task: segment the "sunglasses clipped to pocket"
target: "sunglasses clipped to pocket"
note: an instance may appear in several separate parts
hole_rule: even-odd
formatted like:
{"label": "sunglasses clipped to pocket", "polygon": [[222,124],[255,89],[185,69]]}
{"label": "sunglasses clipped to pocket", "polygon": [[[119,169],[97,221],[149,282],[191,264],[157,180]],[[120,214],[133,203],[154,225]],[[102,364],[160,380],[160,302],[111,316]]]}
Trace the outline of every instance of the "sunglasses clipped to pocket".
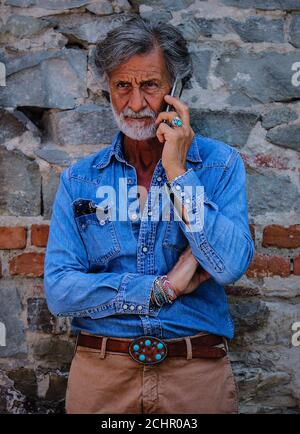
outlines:
{"label": "sunglasses clipped to pocket", "polygon": [[73,204],[74,215],[76,219],[77,218],[80,217],[84,215],[95,214],[100,222],[104,220],[111,220],[112,218],[112,205],[110,204],[103,206],[96,204],[91,200],[87,199],[77,199]]}

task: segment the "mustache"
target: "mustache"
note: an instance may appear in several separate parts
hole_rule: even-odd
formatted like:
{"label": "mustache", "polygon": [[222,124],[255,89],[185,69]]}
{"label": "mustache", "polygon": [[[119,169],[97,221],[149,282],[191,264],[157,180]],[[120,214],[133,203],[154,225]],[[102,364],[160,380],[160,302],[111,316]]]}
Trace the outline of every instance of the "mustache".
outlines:
{"label": "mustache", "polygon": [[138,112],[135,112],[129,108],[128,108],[119,114],[124,118],[124,117],[139,118],[149,117],[153,119],[154,119],[158,116],[157,115],[153,110],[149,109],[145,109],[137,113]]}

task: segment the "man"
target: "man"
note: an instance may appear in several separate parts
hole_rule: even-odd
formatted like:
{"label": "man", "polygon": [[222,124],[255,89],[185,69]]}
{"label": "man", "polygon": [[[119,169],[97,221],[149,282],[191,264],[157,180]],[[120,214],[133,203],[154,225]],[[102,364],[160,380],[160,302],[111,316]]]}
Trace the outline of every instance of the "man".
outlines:
{"label": "man", "polygon": [[[45,264],[45,291],[50,311],[55,315],[73,317],[72,326],[78,337],[69,377],[66,399],[66,413],[237,413],[237,392],[227,351],[227,340],[233,337],[233,325],[228,309],[224,286],[237,280],[244,274],[252,259],[254,250],[248,223],[244,165],[239,153],[232,147],[222,142],[204,137],[191,128],[188,107],[178,98],[168,96],[176,77],[191,76],[192,66],[185,39],[174,27],[135,18],[108,33],[106,39],[96,44],[96,64],[107,81],[112,109],[119,129],[110,146],[72,165],[62,173],[54,204]],[[157,206],[168,196],[169,200],[169,218],[163,218],[165,208]],[[174,107],[173,111],[164,110],[167,103]]]}

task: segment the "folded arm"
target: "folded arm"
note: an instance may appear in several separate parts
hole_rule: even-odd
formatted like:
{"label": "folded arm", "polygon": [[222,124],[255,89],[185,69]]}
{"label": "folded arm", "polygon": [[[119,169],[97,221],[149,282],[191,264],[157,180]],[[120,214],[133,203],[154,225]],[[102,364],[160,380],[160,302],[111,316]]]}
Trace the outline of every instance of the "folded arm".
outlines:
{"label": "folded arm", "polygon": [[54,200],[49,237],[46,251],[44,280],[45,292],[49,309],[55,316],[70,316],[75,317],[87,316],[95,319],[114,314],[145,314],[153,316],[158,315],[158,309],[150,305],[150,299],[153,282],[157,276],[132,273],[121,273],[109,272],[93,273],[89,272],[89,265],[85,246],[78,230],[72,209],[72,198],[68,168],[61,174],[59,187]]}

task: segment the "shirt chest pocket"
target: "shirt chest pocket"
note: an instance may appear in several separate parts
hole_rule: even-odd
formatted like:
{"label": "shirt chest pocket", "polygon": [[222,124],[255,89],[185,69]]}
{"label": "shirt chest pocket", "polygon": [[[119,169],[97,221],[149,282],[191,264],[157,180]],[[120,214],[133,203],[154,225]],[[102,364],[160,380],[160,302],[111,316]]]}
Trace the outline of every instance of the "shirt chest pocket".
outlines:
{"label": "shirt chest pocket", "polygon": [[121,248],[119,240],[117,235],[114,221],[111,221],[109,212],[105,214],[104,209],[99,209],[97,210],[91,206],[91,201],[80,199],[73,204],[73,206],[76,222],[87,251],[88,258],[91,263],[105,264],[115,257],[119,255]]}

